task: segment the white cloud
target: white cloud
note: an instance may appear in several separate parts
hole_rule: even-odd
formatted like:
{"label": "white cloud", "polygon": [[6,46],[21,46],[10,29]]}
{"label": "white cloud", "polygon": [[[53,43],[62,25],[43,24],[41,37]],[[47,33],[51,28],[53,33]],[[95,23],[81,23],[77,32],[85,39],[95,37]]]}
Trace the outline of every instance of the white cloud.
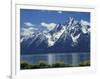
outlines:
{"label": "white cloud", "polygon": [[39,29],[32,27],[28,27],[30,28],[21,28],[21,35],[25,36],[29,36],[33,34],[34,32],[34,30],[38,30]]}
{"label": "white cloud", "polygon": [[28,22],[24,23],[25,25],[30,27],[31,26],[35,26],[32,24],[33,23]]}
{"label": "white cloud", "polygon": [[58,11],[59,14],[63,13],[61,12],[63,11]]}
{"label": "white cloud", "polygon": [[42,26],[46,27],[48,30],[51,30],[55,28],[56,24],[54,23],[48,23],[42,22],[41,25]]}
{"label": "white cloud", "polygon": [[[36,26],[30,22],[26,22],[24,23],[25,27],[21,28],[21,35],[25,36],[29,36],[33,34],[35,30],[37,30],[39,29],[32,26]],[[26,26],[27,26],[27,27],[26,28]]]}
{"label": "white cloud", "polygon": [[49,25],[47,23],[43,22],[42,21],[41,25],[47,27]]}
{"label": "white cloud", "polygon": [[37,30],[38,30],[38,28],[30,27],[31,28],[27,28],[32,31]]}
{"label": "white cloud", "polygon": [[26,36],[28,36],[32,34],[33,33],[32,28],[22,28],[21,31],[22,29],[21,35]]}

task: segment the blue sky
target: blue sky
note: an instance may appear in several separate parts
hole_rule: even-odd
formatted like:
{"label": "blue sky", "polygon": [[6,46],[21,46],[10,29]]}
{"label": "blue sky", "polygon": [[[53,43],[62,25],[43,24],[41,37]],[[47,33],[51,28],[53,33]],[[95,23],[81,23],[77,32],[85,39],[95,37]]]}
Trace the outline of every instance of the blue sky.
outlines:
{"label": "blue sky", "polygon": [[88,12],[80,12],[66,11],[55,11],[41,10],[26,9],[20,9],[20,26],[23,27],[25,26],[25,23],[30,23],[38,26],[39,25],[43,22],[48,23],[57,23],[55,24],[63,23],[69,18],[67,17],[71,17],[75,18],[75,19],[80,21],[82,19],[87,21],[90,22],[90,13]]}

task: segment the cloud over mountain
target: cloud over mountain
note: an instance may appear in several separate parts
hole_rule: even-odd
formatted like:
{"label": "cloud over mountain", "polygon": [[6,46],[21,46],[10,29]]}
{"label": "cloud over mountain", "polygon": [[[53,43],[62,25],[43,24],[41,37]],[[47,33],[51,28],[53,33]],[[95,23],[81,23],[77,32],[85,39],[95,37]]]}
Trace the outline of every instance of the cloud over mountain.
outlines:
{"label": "cloud over mountain", "polygon": [[42,22],[41,25],[42,26],[46,27],[49,31],[55,28],[56,24],[54,23],[48,23]]}
{"label": "cloud over mountain", "polygon": [[30,22],[25,22],[25,24],[24,22],[25,26],[30,26],[28,27],[35,26]]}

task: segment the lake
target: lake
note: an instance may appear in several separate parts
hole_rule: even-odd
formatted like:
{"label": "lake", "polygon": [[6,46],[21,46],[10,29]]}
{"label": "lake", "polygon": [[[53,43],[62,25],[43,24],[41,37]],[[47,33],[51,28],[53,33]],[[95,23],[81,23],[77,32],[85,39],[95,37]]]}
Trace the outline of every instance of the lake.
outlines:
{"label": "lake", "polygon": [[90,60],[90,53],[85,52],[77,53],[73,52],[75,53],[60,53],[56,54],[52,53],[46,54],[37,54],[25,55],[21,55],[20,60],[22,61],[26,61],[31,64],[36,64],[40,62],[40,61],[44,61],[51,65],[58,62],[64,62],[65,64],[69,64],[74,66],[78,66],[80,63],[85,61]]}

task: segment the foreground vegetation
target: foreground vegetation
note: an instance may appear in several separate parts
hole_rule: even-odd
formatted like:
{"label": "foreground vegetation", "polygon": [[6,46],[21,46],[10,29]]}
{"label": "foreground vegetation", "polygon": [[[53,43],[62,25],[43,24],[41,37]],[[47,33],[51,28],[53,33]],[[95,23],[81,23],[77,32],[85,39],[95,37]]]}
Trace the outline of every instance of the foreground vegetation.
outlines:
{"label": "foreground vegetation", "polygon": [[53,68],[66,67],[77,67],[86,66],[90,66],[90,61],[88,60],[86,61],[81,62],[78,66],[73,66],[68,64],[64,64],[64,62],[56,62],[55,64],[49,65],[47,62],[43,61],[38,62],[40,63],[34,64],[29,64],[29,63],[25,61],[21,61],[20,66],[21,69],[35,69],[48,68]]}

